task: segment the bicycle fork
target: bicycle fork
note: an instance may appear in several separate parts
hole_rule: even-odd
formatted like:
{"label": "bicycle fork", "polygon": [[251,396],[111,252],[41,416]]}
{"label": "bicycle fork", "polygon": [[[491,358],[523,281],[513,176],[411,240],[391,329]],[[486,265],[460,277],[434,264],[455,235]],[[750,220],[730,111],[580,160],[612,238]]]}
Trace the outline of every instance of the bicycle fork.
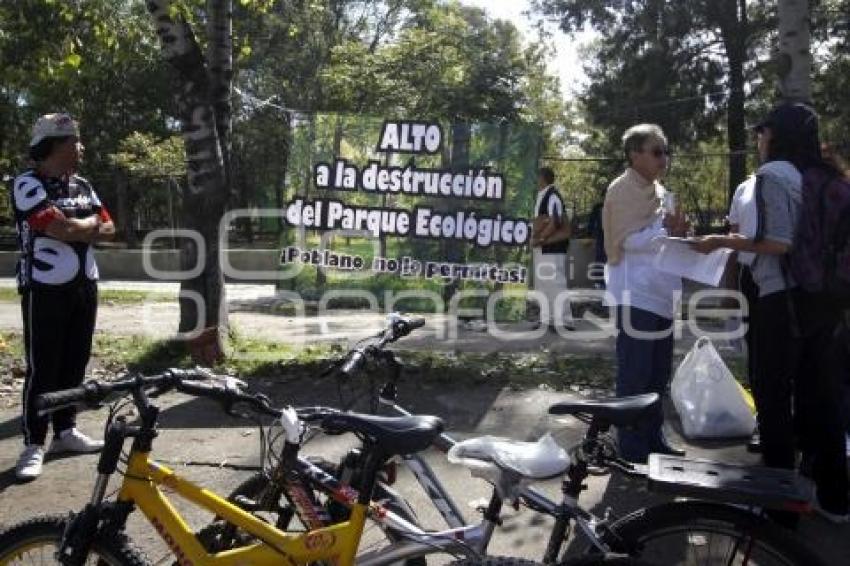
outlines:
{"label": "bicycle fork", "polygon": [[[104,447],[98,462],[98,474],[90,500],[80,512],[70,515],[56,555],[57,561],[67,566],[80,566],[85,563],[95,539],[105,528],[115,528],[115,520],[121,516],[105,506],[103,502],[110,477],[117,467],[117,463],[121,453],[121,449],[129,427],[121,420],[109,426]],[[109,520],[103,521],[103,526],[98,526],[107,515]],[[125,521],[129,511],[123,516]],[[123,521],[120,528],[123,528]]]}
{"label": "bicycle fork", "polygon": [[79,513],[71,515],[56,554],[57,560],[65,566],[82,566],[90,553],[93,542],[100,536],[111,537],[124,530],[128,516],[133,511],[133,503],[127,502],[103,503],[110,478],[117,469],[125,439],[129,437],[134,438],[133,450],[149,450],[156,433],[154,426],[159,410],[150,403],[145,392],[133,392],[141,408],[140,416],[142,421],[142,426],[129,426],[123,416],[108,425],[105,437],[104,447],[100,455],[97,467],[98,473],[89,503]]}

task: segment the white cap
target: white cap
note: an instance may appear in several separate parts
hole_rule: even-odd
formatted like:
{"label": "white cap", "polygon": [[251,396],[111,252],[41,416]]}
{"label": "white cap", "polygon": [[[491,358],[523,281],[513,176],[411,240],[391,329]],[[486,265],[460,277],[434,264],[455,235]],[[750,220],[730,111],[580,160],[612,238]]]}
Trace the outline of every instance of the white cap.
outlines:
{"label": "white cap", "polygon": [[68,114],[64,113],[54,113],[42,116],[36,121],[32,129],[32,135],[29,146],[33,147],[46,138],[72,136],[79,137],[79,131],[77,122]]}

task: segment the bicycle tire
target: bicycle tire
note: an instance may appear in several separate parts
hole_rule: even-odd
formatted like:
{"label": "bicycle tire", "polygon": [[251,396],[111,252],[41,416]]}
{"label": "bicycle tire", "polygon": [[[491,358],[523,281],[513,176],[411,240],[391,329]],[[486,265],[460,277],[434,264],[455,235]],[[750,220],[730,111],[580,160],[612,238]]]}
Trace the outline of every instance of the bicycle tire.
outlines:
{"label": "bicycle tire", "polygon": [[[197,533],[198,538],[208,551],[221,551],[251,542],[248,538],[228,524],[216,518]],[[383,502],[384,507],[411,523],[417,524],[418,520],[409,504],[392,490],[379,483],[374,488],[374,500]],[[229,493],[227,500],[236,504],[240,497],[255,501],[268,484],[269,479],[262,473],[255,473],[244,480]],[[346,521],[348,510],[342,504],[331,502],[328,511],[334,522]],[[330,475],[338,475],[337,466],[327,461],[313,462]],[[424,557],[410,558],[403,563],[407,566],[424,566],[428,563]],[[391,530],[381,531],[391,543],[398,542],[402,537],[395,536]]]}
{"label": "bicycle tire", "polygon": [[[0,563],[4,566],[22,564],[29,562],[16,560],[16,553],[28,552],[37,548],[42,548],[40,564],[54,563],[54,555],[65,530],[68,519],[68,515],[50,515],[30,519],[12,526],[0,532]],[[147,566],[151,564],[140,551],[134,547],[129,538],[124,533],[114,537],[98,538],[93,542],[90,556],[86,563],[95,558],[94,564],[109,566]],[[49,561],[45,562],[45,551]]]}
{"label": "bicycle tire", "polygon": [[559,563],[559,566],[659,566],[638,558],[626,556],[594,556],[593,555],[576,557]]}
{"label": "bicycle tire", "polygon": [[526,559],[514,557],[498,556],[483,556],[480,558],[467,558],[450,562],[448,566],[535,566],[542,563]]}
{"label": "bicycle tire", "polygon": [[[638,557],[654,564],[689,565],[701,564],[700,555],[705,555],[706,563],[711,563],[714,545],[713,534],[729,537],[730,546],[726,548],[727,557],[726,564],[752,564],[763,565],[782,564],[792,566],[826,566],[825,562],[791,532],[768,520],[743,509],[720,503],[686,500],[666,503],[639,510],[614,522],[601,539],[616,552]],[[666,542],[660,541],[666,536],[671,537]],[[736,562],[735,557],[740,557],[743,562]]]}

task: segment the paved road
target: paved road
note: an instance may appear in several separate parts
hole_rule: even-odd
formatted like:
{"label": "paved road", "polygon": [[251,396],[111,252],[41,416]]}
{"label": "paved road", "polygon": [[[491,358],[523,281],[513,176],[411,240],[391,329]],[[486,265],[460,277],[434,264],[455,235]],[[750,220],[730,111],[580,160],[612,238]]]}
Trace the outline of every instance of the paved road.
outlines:
{"label": "paved road", "polygon": [[[443,385],[407,383],[402,389],[401,396],[415,412],[438,414],[446,418],[448,430],[460,437],[487,434],[509,435],[516,438],[534,439],[549,429],[561,445],[570,446],[580,438],[584,426],[572,419],[555,420],[545,415],[545,406],[571,395],[536,389],[518,392],[485,386],[447,388]],[[162,399],[162,432],[155,445],[155,456],[191,479],[225,493],[245,475],[226,466],[256,464],[258,457],[258,433],[246,423],[223,417],[219,408],[211,403],[175,394]],[[80,507],[90,494],[94,475],[94,455],[49,461],[42,478],[30,484],[14,484],[12,467],[19,448],[17,415],[13,409],[0,412],[0,471],[0,514],[0,524],[8,524],[36,513],[59,512]],[[490,552],[540,558],[552,522],[524,508],[517,512],[507,509],[504,526],[497,530]],[[615,476],[591,476],[581,502],[589,509],[601,516],[609,506],[616,514],[623,514],[662,498],[646,491],[644,483]],[[477,518],[473,507],[489,494],[488,483],[470,477],[465,469],[448,463],[442,455],[429,450],[427,458],[471,522]],[[800,534],[835,565],[846,564],[850,551],[850,527],[836,528],[816,518],[804,518]],[[269,392],[279,402],[290,401],[299,403],[334,402],[336,391],[334,384],[297,381],[282,386],[258,380],[256,386]],[[401,473],[397,488],[410,500],[426,527],[442,527],[437,513],[406,473]],[[689,446],[689,455],[731,462],[752,463],[753,459],[739,444]],[[166,550],[149,526],[134,515],[129,531],[153,560],[166,557]],[[318,438],[305,449],[309,453],[332,455],[342,454],[351,439],[344,437]],[[81,426],[91,434],[100,432],[106,412],[84,413]],[[180,502],[178,506],[193,526],[202,525],[210,516],[196,512]],[[558,497],[558,482],[552,480],[539,485],[552,498]],[[674,425],[669,432],[676,437]]]}
{"label": "paved road", "polygon": [[[398,344],[400,348],[464,352],[520,352],[544,349],[555,352],[609,355],[614,349],[614,328],[611,322],[582,309],[578,314],[577,332],[562,331],[558,333],[534,328],[530,323],[486,324],[479,320],[470,321],[446,314],[426,314],[427,326]],[[365,310],[326,310],[318,313],[311,311],[302,316],[287,314],[273,314],[281,298],[271,285],[240,285],[227,285],[230,323],[244,336],[291,345],[327,342],[352,342],[375,333],[386,325],[386,315],[380,312]],[[179,310],[176,302],[154,301],[136,304],[116,304],[101,300],[98,312],[97,331],[105,334],[142,335],[156,339],[168,338],[175,335],[179,319]],[[717,324],[703,323],[698,327],[687,321],[678,323],[676,347],[679,354],[689,351],[696,336],[723,330]],[[131,282],[112,281],[99,284],[104,289],[150,291],[177,294],[179,286],[175,283]],[[22,323],[19,303],[0,300],[0,329],[22,330]],[[728,341],[721,339],[716,342],[726,355],[739,355],[727,347]],[[0,287],[12,287],[14,280],[0,278]]]}

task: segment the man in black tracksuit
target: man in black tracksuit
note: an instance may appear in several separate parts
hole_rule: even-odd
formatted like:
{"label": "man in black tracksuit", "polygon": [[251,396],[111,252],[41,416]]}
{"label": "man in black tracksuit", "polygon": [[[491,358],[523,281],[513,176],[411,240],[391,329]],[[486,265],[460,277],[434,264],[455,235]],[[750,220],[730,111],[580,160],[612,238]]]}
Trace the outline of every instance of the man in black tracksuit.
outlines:
{"label": "man in black tracksuit", "polygon": [[[88,182],[75,174],[84,152],[76,122],[66,114],[49,114],[38,119],[34,126],[29,151],[35,167],[18,176],[14,181],[11,194],[21,254],[17,270],[18,287],[21,294],[27,371],[24,387],[22,420],[25,446],[16,466],[18,479],[34,479],[41,473],[46,435],[51,417],[38,415],[34,403],[39,394],[78,386],[82,382],[90,354],[96,315],[98,271],[91,243],[112,238],[115,228],[109,214]],[[101,450],[103,443],[87,437],[75,428],[75,409],[69,408],[52,414],[54,435],[50,452],[92,452]]]}

